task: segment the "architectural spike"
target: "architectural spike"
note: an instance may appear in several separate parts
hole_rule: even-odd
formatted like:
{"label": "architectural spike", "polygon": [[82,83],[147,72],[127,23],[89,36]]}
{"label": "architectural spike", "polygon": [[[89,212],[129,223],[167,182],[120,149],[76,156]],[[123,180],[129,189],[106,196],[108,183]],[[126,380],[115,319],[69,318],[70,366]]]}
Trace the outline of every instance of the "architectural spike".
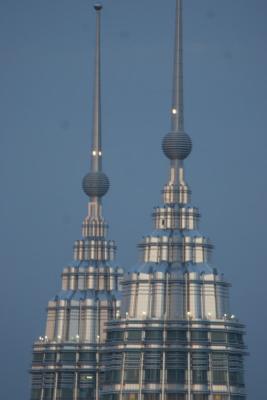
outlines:
{"label": "architectural spike", "polygon": [[184,130],[183,91],[183,43],[182,14],[182,0],[176,0],[176,13],[175,36],[174,61],[173,74],[173,93],[172,98],[171,121],[171,129],[173,132],[178,131],[182,131]]}
{"label": "architectural spike", "polygon": [[101,12],[102,6],[97,4],[94,7],[96,11],[96,36],[95,59],[95,76],[94,87],[93,110],[93,123],[92,140],[91,163],[91,172],[100,172],[102,168],[102,154],[101,131],[101,47]]}
{"label": "architectural spike", "polygon": [[183,94],[183,40],[182,7],[182,0],[176,0],[176,10],[175,27],[173,80],[171,118],[171,131],[163,138],[162,147],[164,154],[171,160],[170,179],[164,190],[164,198],[166,203],[184,203],[189,201],[189,190],[184,179],[184,175],[183,160],[187,158],[191,151],[192,147],[192,142],[190,137],[184,130],[184,117]]}
{"label": "architectural spike", "polygon": [[90,198],[92,207],[89,207],[93,213],[99,214],[100,211],[101,197],[105,195],[109,188],[109,179],[102,171],[102,154],[101,131],[101,13],[102,5],[96,4],[94,7],[96,11],[96,38],[95,61],[95,74],[94,87],[93,110],[93,125],[92,134],[91,157],[91,170],[83,179],[82,185],[84,191]]}

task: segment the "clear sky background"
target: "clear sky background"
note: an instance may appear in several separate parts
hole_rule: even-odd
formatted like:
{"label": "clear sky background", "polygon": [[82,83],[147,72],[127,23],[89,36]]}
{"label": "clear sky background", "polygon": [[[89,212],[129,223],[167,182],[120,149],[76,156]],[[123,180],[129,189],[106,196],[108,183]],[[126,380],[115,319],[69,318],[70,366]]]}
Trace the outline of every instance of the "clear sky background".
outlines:
{"label": "clear sky background", "polygon": [[[44,332],[47,302],[60,288],[60,275],[63,268],[71,259],[73,242],[80,237],[82,220],[87,210],[87,200],[81,189],[81,179],[88,170],[91,127],[92,87],[95,15],[89,0],[0,0],[0,169],[1,194],[0,199],[1,337],[0,398],[4,400],[29,400],[29,377],[27,371],[30,365],[32,342]],[[186,176],[193,193],[192,202],[200,208],[202,216],[201,229],[215,244],[214,263],[233,285],[231,300],[233,312],[247,325],[247,342],[250,354],[246,361],[248,400],[262,400],[266,393],[266,335],[267,327],[266,304],[266,259],[267,149],[266,128],[267,106],[267,50],[267,0],[184,0],[185,77],[185,126],[193,141],[193,151],[186,163]],[[168,162],[161,152],[161,139],[170,129],[169,114],[171,85],[174,15],[174,0],[105,0],[103,14],[103,118],[104,170],[110,178],[112,186],[104,201],[104,213],[110,224],[110,237],[118,243],[118,262],[126,268],[136,263],[138,255],[136,245],[142,236],[152,230],[151,214],[153,206],[160,204],[162,188],[168,177]]]}

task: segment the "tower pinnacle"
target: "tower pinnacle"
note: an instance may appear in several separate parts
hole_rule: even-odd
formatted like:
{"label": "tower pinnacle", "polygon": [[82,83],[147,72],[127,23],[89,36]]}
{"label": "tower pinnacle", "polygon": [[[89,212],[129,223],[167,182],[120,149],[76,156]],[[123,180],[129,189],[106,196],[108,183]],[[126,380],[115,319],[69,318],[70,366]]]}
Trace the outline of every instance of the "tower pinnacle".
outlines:
{"label": "tower pinnacle", "polygon": [[192,143],[190,138],[184,131],[184,117],[183,94],[183,51],[182,28],[182,0],[176,0],[176,12],[175,35],[174,61],[173,76],[173,85],[171,115],[171,132],[164,137],[162,144],[162,148],[165,155],[171,160],[183,160],[191,153]]}
{"label": "tower pinnacle", "polygon": [[107,176],[102,171],[102,153],[101,130],[101,51],[100,47],[101,41],[101,13],[102,5],[96,4],[94,7],[96,11],[96,36],[95,59],[95,79],[94,84],[93,107],[93,121],[92,138],[91,153],[90,157],[91,161],[91,170],[83,179],[82,185],[85,193],[92,199],[98,203],[100,202],[100,198],[106,194],[109,188],[109,181]]}

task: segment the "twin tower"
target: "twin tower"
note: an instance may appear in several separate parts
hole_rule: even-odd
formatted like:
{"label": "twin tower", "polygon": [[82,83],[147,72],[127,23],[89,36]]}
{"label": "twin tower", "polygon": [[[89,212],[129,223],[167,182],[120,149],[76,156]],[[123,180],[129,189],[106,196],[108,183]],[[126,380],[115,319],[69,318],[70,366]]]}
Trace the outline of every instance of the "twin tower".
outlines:
{"label": "twin tower", "polygon": [[83,190],[89,198],[88,211],[82,226],[82,238],[75,242],[73,260],[62,272],[62,290],[48,303],[45,335],[35,342],[33,348],[31,400],[245,400],[243,356],[247,353],[243,340],[244,327],[232,313],[229,306],[229,284],[211,263],[212,244],[198,229],[200,213],[191,202],[191,193],[185,179],[184,162],[191,152],[192,142],[184,127],[183,96],[182,0],[176,0],[175,25],[175,41],[172,102],[170,110],[171,130],[162,140],[162,150],[170,161],[169,178],[163,189],[163,204],[153,209],[154,230],[139,243],[142,258],[137,266],[123,271],[115,262],[116,244],[107,238],[108,225],[102,214],[102,198],[109,190],[109,179],[102,170],[100,44],[101,5],[95,5],[96,15],[96,42],[92,140],[90,157],[91,163],[90,172],[83,178]]}

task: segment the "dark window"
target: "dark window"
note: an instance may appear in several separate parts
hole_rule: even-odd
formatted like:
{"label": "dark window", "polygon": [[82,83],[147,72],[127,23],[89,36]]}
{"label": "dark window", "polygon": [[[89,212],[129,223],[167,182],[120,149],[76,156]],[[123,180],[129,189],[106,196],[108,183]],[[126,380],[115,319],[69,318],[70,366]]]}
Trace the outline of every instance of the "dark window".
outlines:
{"label": "dark window", "polygon": [[160,369],[145,369],[145,382],[148,383],[159,383],[160,381]]}
{"label": "dark window", "polygon": [[108,331],[107,334],[107,340],[112,341],[119,341],[123,340],[123,333],[125,332],[121,331]]}
{"label": "dark window", "polygon": [[207,371],[205,370],[193,370],[193,383],[196,384],[206,384],[207,382]]}
{"label": "dark window", "polygon": [[215,332],[211,332],[211,339],[212,343],[224,343],[226,340],[226,336],[225,332],[213,331]]}
{"label": "dark window", "polygon": [[236,333],[228,333],[228,338],[229,344],[234,346],[237,345],[243,345],[243,339],[242,334]]}
{"label": "dark window", "polygon": [[121,371],[119,370],[110,370],[105,372],[105,383],[108,384],[119,384],[121,381]]}
{"label": "dark window", "polygon": [[71,363],[75,363],[76,361],[76,353],[74,352],[63,352],[61,353],[60,354],[60,361],[62,362]]}
{"label": "dark window", "polygon": [[31,394],[31,400],[40,400],[41,398],[41,389],[32,389]]}
{"label": "dark window", "polygon": [[227,371],[214,370],[213,373],[213,384],[217,384],[222,385],[227,384]]}
{"label": "dark window", "polygon": [[[58,387],[63,390],[64,389],[65,390],[66,388],[66,396],[70,393],[70,389],[72,391],[74,384],[74,373],[72,372],[60,372],[58,375]],[[61,392],[63,393],[65,391]],[[65,398],[63,399],[65,400]],[[68,400],[67,398],[66,400]]]}
{"label": "dark window", "polygon": [[57,400],[73,400],[73,389],[71,388],[62,388],[57,390]]}
{"label": "dark window", "polygon": [[138,383],[139,381],[139,369],[126,369],[125,372],[124,379],[125,383]]}
{"label": "dark window", "polygon": [[178,341],[185,342],[187,341],[186,332],[187,331],[177,330],[168,330],[167,333],[167,340],[170,341]]}
{"label": "dark window", "polygon": [[45,353],[45,362],[55,362],[56,360],[56,353],[52,352],[48,352],[50,353]]}
{"label": "dark window", "polygon": [[208,395],[204,394],[194,394],[193,396],[193,400],[208,400]]}
{"label": "dark window", "polygon": [[45,388],[44,391],[43,400],[53,400],[53,388]]}
{"label": "dark window", "polygon": [[185,396],[184,394],[174,393],[168,393],[167,396],[167,400],[185,400]]}
{"label": "dark window", "polygon": [[160,398],[160,397],[159,393],[145,393],[144,396],[144,400],[159,400]]}
{"label": "dark window", "polygon": [[168,369],[167,372],[167,383],[177,383],[181,384],[185,383],[185,370],[173,369]]}
{"label": "dark window", "polygon": [[53,388],[55,383],[55,373],[53,372],[46,372],[44,375],[43,383],[45,388]]}
{"label": "dark window", "polygon": [[162,339],[162,331],[160,330],[147,330],[145,334],[145,336],[146,340],[157,341],[163,340]]}
{"label": "dark window", "polygon": [[101,397],[101,400],[119,400],[119,396],[120,398],[119,394],[115,393],[111,394],[106,394]]}
{"label": "dark window", "polygon": [[33,363],[39,363],[43,362],[43,353],[41,352],[35,352],[37,353],[33,353]]}
{"label": "dark window", "polygon": [[243,374],[241,371],[237,371],[233,372],[229,372],[229,381],[230,385],[235,386],[242,386],[244,385],[244,381]]}
{"label": "dark window", "polygon": [[95,362],[96,358],[96,356],[94,352],[81,352],[79,355],[79,361],[82,362]]}
{"label": "dark window", "polygon": [[207,341],[208,339],[207,331],[192,331],[191,334],[191,340],[196,342],[200,342]]}
{"label": "dark window", "polygon": [[93,398],[93,389],[91,388],[79,388],[78,393],[78,400],[87,400],[91,398]]}
{"label": "dark window", "polygon": [[141,341],[142,333],[142,331],[140,330],[129,330],[128,333],[128,341],[139,341],[137,342]]}

